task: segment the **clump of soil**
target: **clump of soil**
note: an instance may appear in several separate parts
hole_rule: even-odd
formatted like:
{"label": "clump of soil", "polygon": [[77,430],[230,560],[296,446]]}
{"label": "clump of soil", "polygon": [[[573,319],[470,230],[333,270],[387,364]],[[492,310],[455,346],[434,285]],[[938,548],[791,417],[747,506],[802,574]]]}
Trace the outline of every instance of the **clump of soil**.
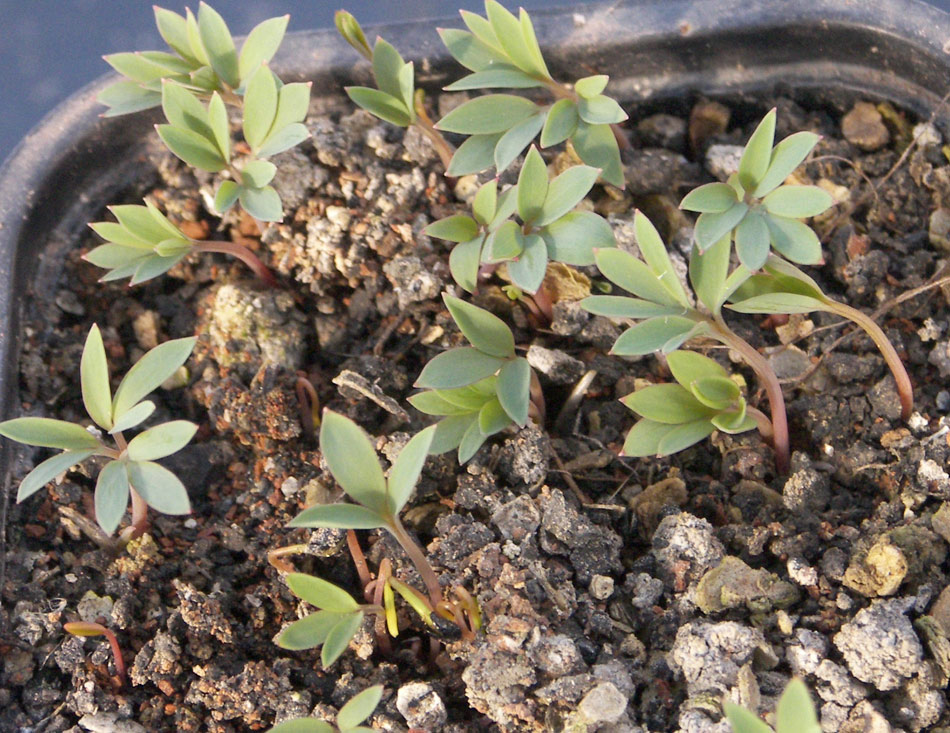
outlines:
{"label": "clump of soil", "polygon": [[[365,426],[388,459],[426,422],[404,401],[424,363],[462,339],[438,296],[451,285],[447,245],[422,233],[427,223],[463,209],[475,179],[446,180],[428,143],[336,101],[321,100],[309,118],[312,139],[275,162],[288,216],[262,233],[237,213],[218,220],[194,203],[207,201],[211,181],[191,175],[169,154],[155,150],[156,181],[141,191],[178,220],[252,245],[282,279],[281,291],[263,290],[237,262],[205,256],[135,290],[96,284],[99,273],[78,259],[94,242],[78,241],[64,264],[60,290],[26,304],[19,399],[24,413],[81,421],[84,415],[76,376],[83,340],[93,320],[101,327],[113,373],[121,374],[154,342],[198,333],[188,386],[156,394],[156,420],[180,416],[200,423],[197,440],[165,463],[186,482],[195,510],[190,518],[154,516],[150,533],[117,558],[90,541],[77,517],[89,514],[94,479],[84,468],[12,510],[0,622],[0,730],[62,731],[250,731],[308,713],[327,717],[368,684],[387,687],[371,725],[385,731],[728,731],[718,704],[724,694],[753,709],[770,710],[791,674],[803,676],[817,698],[824,730],[931,730],[950,724],[944,689],[950,672],[950,595],[946,578],[950,520],[948,460],[950,343],[947,290],[923,287],[947,271],[950,172],[939,131],[927,124],[904,160],[913,120],[885,105],[830,96],[822,99],[737,99],[632,107],[626,191],[596,187],[590,204],[612,221],[621,247],[633,248],[632,217],[637,206],[650,214],[684,264],[692,223],[675,206],[686,189],[729,173],[753,125],[770,104],[779,106],[779,137],[807,128],[823,135],[814,157],[795,176],[830,190],[839,204],[815,224],[826,244],[827,264],[810,272],[829,293],[874,312],[907,362],[916,390],[916,412],[905,426],[889,374],[870,341],[827,315],[733,319],[743,336],[766,353],[784,381],[795,452],[790,476],[775,475],[770,448],[755,434],[719,435],[670,459],[621,459],[616,456],[634,416],[617,402],[640,379],[663,380],[668,372],[658,358],[620,359],[606,355],[621,327],[581,311],[575,302],[599,275],[593,267],[564,279],[549,329],[489,283],[474,299],[508,320],[539,374],[548,402],[548,422],[492,438],[465,467],[449,455],[429,459],[406,518],[447,585],[460,583],[478,597],[486,627],[474,642],[444,639],[432,656],[429,632],[411,625],[383,656],[368,626],[330,670],[320,668],[318,652],[285,652],[271,642],[282,626],[307,612],[266,559],[269,550],[299,542],[308,550],[288,562],[358,593],[359,583],[339,532],[291,530],[286,523],[307,505],[336,500],[340,493],[299,417],[298,372],[314,383],[322,403]],[[122,687],[105,642],[66,637],[61,623],[74,618],[103,621],[120,636],[131,684]],[[402,578],[413,579],[411,567],[388,536],[360,532],[371,565],[390,556]],[[591,369],[596,373],[579,407],[561,408],[576,381]],[[708,353],[746,376],[752,402],[760,401],[753,376],[721,349]],[[18,480],[43,455],[22,448],[12,471]]]}

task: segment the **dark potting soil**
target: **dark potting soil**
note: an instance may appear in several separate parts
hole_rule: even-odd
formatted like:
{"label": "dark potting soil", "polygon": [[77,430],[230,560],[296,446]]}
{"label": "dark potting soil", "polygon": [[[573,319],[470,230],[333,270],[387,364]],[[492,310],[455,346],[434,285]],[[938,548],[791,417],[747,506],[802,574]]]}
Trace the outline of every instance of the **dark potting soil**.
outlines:
{"label": "dark potting soil", "polygon": [[[286,652],[271,642],[282,626],[310,610],[290,593],[266,553],[297,542],[308,548],[285,563],[359,592],[342,531],[289,530],[286,523],[308,504],[337,500],[340,493],[301,421],[296,378],[310,378],[323,404],[358,421],[390,459],[426,421],[404,401],[424,363],[462,340],[439,297],[451,285],[447,244],[422,233],[428,222],[464,209],[479,183],[473,176],[448,182],[429,143],[340,102],[316,101],[308,123],[314,137],[276,162],[286,221],[263,232],[236,212],[220,220],[208,213],[213,185],[155,145],[155,174],[126,200],[148,196],[192,237],[234,238],[254,249],[282,278],[282,289],[264,290],[239,263],[215,256],[194,258],[145,286],[99,285],[100,272],[78,258],[96,244],[92,234],[69,250],[62,272],[37,284],[26,308],[21,360],[22,412],[83,421],[77,373],[84,337],[94,321],[101,327],[113,375],[121,375],[146,350],[166,339],[199,334],[182,386],[157,393],[155,422],[181,416],[201,425],[194,443],[165,462],[187,484],[195,512],[189,517],[153,516],[152,530],[117,557],[98,547],[87,530],[95,472],[88,464],[11,511],[0,617],[0,731],[250,731],[310,713],[330,719],[345,700],[373,683],[387,687],[371,725],[384,731],[729,731],[717,707],[724,691],[750,708],[770,709],[792,673],[803,676],[817,699],[825,730],[933,730],[950,723],[945,690],[950,672],[950,597],[946,578],[950,520],[948,460],[950,348],[947,286],[923,287],[946,275],[950,238],[950,167],[939,131],[925,122],[910,150],[915,121],[886,104],[830,96],[806,98],[695,100],[630,107],[627,191],[596,187],[588,205],[612,220],[620,247],[636,249],[631,227],[635,207],[652,217],[684,272],[693,221],[676,207],[686,189],[725,174],[765,109],[778,105],[779,137],[808,128],[824,137],[796,178],[825,187],[839,204],[814,223],[826,246],[826,265],[808,270],[830,294],[877,316],[908,366],[916,391],[915,415],[904,425],[890,375],[870,341],[829,315],[731,318],[742,335],[765,352],[784,382],[794,453],[791,476],[776,475],[771,450],[756,433],[717,436],[669,459],[619,459],[617,453],[635,417],[617,401],[640,381],[670,379],[662,359],[607,356],[623,326],[583,313],[575,303],[601,278],[595,268],[548,273],[556,303],[553,323],[541,323],[491,281],[473,300],[511,323],[546,391],[548,421],[492,439],[462,468],[453,454],[429,459],[406,518],[447,585],[461,584],[478,597],[487,627],[474,642],[445,640],[431,659],[429,633],[406,614],[390,655],[378,653],[369,625],[330,670],[320,668],[318,651]],[[62,623],[101,620],[118,634],[131,675],[122,687],[105,641],[67,636]],[[371,566],[390,556],[400,577],[412,581],[415,573],[389,537],[360,532]],[[751,402],[763,402],[751,371],[711,344],[704,352],[746,377]],[[46,453],[21,448],[13,474],[22,477]],[[597,372],[579,404],[568,397],[589,370]],[[571,163],[564,152],[546,155],[556,170]]]}

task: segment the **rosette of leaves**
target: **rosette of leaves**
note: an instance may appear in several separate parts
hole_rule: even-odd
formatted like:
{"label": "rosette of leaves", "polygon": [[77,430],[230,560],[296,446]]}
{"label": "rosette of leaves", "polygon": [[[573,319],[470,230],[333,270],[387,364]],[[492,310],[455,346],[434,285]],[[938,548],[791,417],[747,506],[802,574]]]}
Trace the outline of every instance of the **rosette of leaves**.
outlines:
{"label": "rosette of leaves", "polygon": [[803,162],[819,140],[819,136],[810,132],[797,132],[773,146],[777,111],[773,108],[759,124],[746,145],[740,160],[739,169],[726,183],[716,182],[701,186],[687,194],[680,204],[681,208],[700,213],[695,226],[695,241],[700,251],[704,251],[728,235],[733,240],[740,263],[753,272],[763,267],[772,248],[789,260],[802,264],[816,264],[822,261],[821,245],[816,234],[802,219],[821,214],[833,204],[831,195],[817,186],[803,185],[783,185],[788,176]]}
{"label": "rosette of leaves", "polygon": [[175,453],[189,443],[198,426],[182,419],[147,428],[127,442],[122,432],[139,426],[155,411],[155,403],[144,398],[174,374],[190,356],[196,338],[185,338],[168,341],[150,350],[130,369],[112,395],[105,350],[99,328],[94,325],[87,336],[80,364],[80,378],[83,401],[90,418],[112,438],[116,447],[109,447],[96,431],[62,420],[34,417],[20,417],[0,423],[0,435],[31,445],[58,449],[62,452],[41,462],[21,481],[16,500],[21,503],[59,475],[92,456],[101,456],[110,460],[100,470],[95,488],[94,505],[96,520],[108,535],[115,531],[131,498],[138,496],[149,506],[164,514],[178,515],[190,513],[190,505],[185,487],[173,473],[154,461]]}
{"label": "rosette of leaves", "polygon": [[225,21],[213,8],[202,1],[196,18],[189,8],[184,16],[163,8],[153,7],[158,31],[169,46],[168,51],[125,52],[105,56],[105,61],[126,78],[105,88],[97,99],[109,108],[105,116],[116,116],[154,107],[162,104],[162,81],[170,80],[204,96],[218,91],[232,101],[233,96],[243,94],[249,78],[264,64],[270,61],[282,42],[288,23],[289,15],[268,19],[253,28],[238,51]]}
{"label": "rosette of leaves", "polygon": [[647,386],[624,397],[621,402],[642,418],[629,431],[624,444],[622,455],[631,457],[666,456],[684,449],[702,440],[716,430],[734,434],[754,429],[758,424],[755,418],[751,415],[738,385],[720,365],[707,357],[691,351],[675,351],[667,355],[667,362],[676,383]]}
{"label": "rosette of leaves", "polygon": [[196,243],[186,236],[151,203],[146,201],[145,205],[122,205],[109,207],[109,211],[116,217],[116,222],[96,222],[88,225],[107,242],[98,246],[85,255],[84,259],[97,266],[109,270],[100,280],[101,283],[130,277],[130,285],[136,285],[163,274],[194,250]]}
{"label": "rosette of leaves", "polygon": [[414,385],[428,390],[409,397],[409,402],[423,413],[444,417],[437,424],[430,450],[433,454],[458,449],[459,462],[463,463],[470,459],[490,436],[513,424],[524,426],[529,418],[531,402],[531,369],[526,359],[516,355],[514,337],[510,329],[501,319],[485,310],[448,295],[443,295],[444,302],[462,333],[471,345],[448,350],[436,356],[426,365]]}
{"label": "rosette of leaves", "polygon": [[819,733],[822,729],[818,721],[814,704],[803,681],[798,678],[792,678],[778,702],[775,715],[777,728],[773,729],[752,712],[727,700],[723,704],[724,713],[734,733]]}
{"label": "rosette of leaves", "polygon": [[[593,212],[572,210],[589,192],[598,178],[598,170],[586,165],[573,166],[549,182],[547,168],[538,150],[532,146],[521,169],[517,185],[496,197],[496,186],[492,181],[481,187],[473,203],[473,216],[457,215],[434,222],[424,230],[432,236],[458,242],[450,257],[452,275],[464,290],[475,292],[480,265],[506,263],[508,274],[513,284],[526,292],[535,293],[543,282],[549,260],[577,266],[594,265],[594,249],[616,246],[612,229],[604,219]],[[516,213],[521,223],[509,218]]]}
{"label": "rosette of leaves", "polygon": [[381,684],[368,688],[352,698],[341,707],[337,715],[336,726],[315,718],[304,718],[285,721],[270,729],[270,733],[372,733],[372,729],[361,724],[371,715],[378,705],[384,689]]}
{"label": "rosette of leaves", "polygon": [[457,149],[447,172],[451,176],[478,172],[493,166],[500,172],[506,169],[539,134],[541,147],[548,147],[568,140],[583,163],[600,170],[605,181],[622,188],[624,180],[618,145],[611,126],[628,118],[617,102],[603,94],[608,81],[607,75],[590,76],[576,81],[573,90],[555,81],[546,67],[529,14],[521,8],[518,18],[494,0],[485,0],[485,17],[463,10],[461,14],[467,29],[439,29],[442,40],[452,56],[472,73],[447,87],[448,91],[500,88],[514,89],[545,88],[558,99],[548,106],[513,94],[490,94],[467,101],[443,117],[436,126],[439,130],[471,136]]}
{"label": "rosette of leaves", "polygon": [[243,133],[251,154],[233,161],[228,115],[223,99],[217,92],[213,92],[207,107],[186,87],[171,81],[165,81],[162,86],[162,107],[168,122],[156,128],[161,139],[175,155],[193,167],[213,173],[228,170],[234,180],[221,181],[215,196],[214,204],[218,213],[224,213],[238,201],[249,214],[262,221],[279,221],[283,215],[280,196],[270,183],[276,173],[276,166],[266,159],[298,144],[310,135],[303,123],[309,106],[310,83],[281,84],[265,64],[255,70],[247,81],[243,104]]}
{"label": "rosette of leaves", "polygon": [[765,314],[783,313],[787,314],[823,311],[836,314],[855,323],[865,331],[879,349],[893,376],[902,407],[902,419],[906,420],[910,417],[913,407],[913,388],[900,356],[884,332],[872,318],[858,310],[828,297],[814,280],[798,268],[775,255],[770,255],[765,264],[763,272],[747,278],[730,296],[731,303],[727,308],[742,313]]}

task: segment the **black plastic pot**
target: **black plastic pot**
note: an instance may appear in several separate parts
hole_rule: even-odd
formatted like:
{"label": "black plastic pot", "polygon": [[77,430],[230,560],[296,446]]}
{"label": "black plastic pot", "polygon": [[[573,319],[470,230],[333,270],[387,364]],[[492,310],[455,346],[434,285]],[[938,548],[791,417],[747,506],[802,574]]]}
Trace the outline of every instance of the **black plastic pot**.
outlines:
{"label": "black plastic pot", "polygon": [[[627,101],[664,100],[685,94],[731,94],[781,89],[797,95],[817,90],[847,91],[867,97],[888,99],[925,117],[934,112],[950,85],[950,15],[916,0],[814,0],[804,3],[769,0],[630,0],[583,6],[580,15],[568,9],[532,13],[555,76],[567,79],[594,72],[610,74],[612,95]],[[19,351],[19,313],[27,297],[53,298],[65,252],[75,245],[77,235],[131,182],[148,175],[147,146],[155,144],[151,126],[159,118],[158,112],[103,120],[94,96],[112,77],[88,85],[50,114],[17,148],[0,172],[0,415],[16,413],[17,356]],[[275,66],[284,78],[313,79],[316,95],[338,95],[344,83],[363,82],[368,75],[367,64],[357,64],[354,52],[331,29],[289,35]],[[383,35],[417,63],[422,84],[436,88],[461,71],[446,55],[431,22],[387,26]],[[950,115],[940,109],[935,122],[946,130]],[[3,460],[3,484],[8,485],[8,460]],[[4,440],[0,460],[8,456],[9,442]],[[458,25],[454,17],[443,24]]]}

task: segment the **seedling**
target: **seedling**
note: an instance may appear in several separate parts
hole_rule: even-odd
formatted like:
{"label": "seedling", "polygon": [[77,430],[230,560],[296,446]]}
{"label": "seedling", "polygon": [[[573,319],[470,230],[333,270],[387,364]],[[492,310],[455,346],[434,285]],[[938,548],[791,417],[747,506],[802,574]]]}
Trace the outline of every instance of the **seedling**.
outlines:
{"label": "seedling", "polygon": [[223,241],[198,241],[187,237],[150,202],[145,205],[125,205],[108,207],[117,222],[98,222],[88,225],[107,242],[88,252],[83,259],[99,267],[109,270],[99,281],[106,282],[130,277],[130,285],[139,284],[165,273],[185,257],[192,253],[213,252],[230,254],[243,262],[269,286],[276,287],[276,281],[270,271],[249,249],[235,242]]}
{"label": "seedling", "polygon": [[[283,84],[267,66],[282,42],[289,16],[268,19],[253,29],[238,54],[228,27],[219,14],[203,2],[196,18],[189,9],[184,17],[163,8],[155,8],[156,24],[173,53],[163,52],[121,53],[105,57],[108,63],[127,78],[104,89],[98,100],[109,107],[107,117],[146,109],[161,104],[168,123],[156,126],[159,135],[169,150],[190,166],[213,173],[227,171],[232,179],[221,181],[215,197],[215,209],[221,215],[239,201],[247,212],[261,221],[278,221],[284,216],[278,192],[270,185],[277,168],[266,159],[297,145],[310,135],[303,123],[309,107],[310,83]],[[243,135],[250,154],[234,157],[226,103],[243,109]]]}
{"label": "seedling", "polygon": [[79,637],[91,637],[104,636],[109,642],[117,672],[124,686],[127,682],[127,674],[121,648],[115,634],[108,628],[98,623],[82,622],[66,622],[63,627],[66,632]]}
{"label": "seedling", "polygon": [[373,729],[361,725],[373,712],[378,705],[384,689],[381,684],[368,688],[350,699],[339,711],[337,715],[336,726],[315,718],[304,718],[285,721],[273,727],[269,733],[371,733]]}
{"label": "seedling", "polygon": [[810,132],[795,133],[773,147],[777,110],[771,109],[750,137],[741,157],[738,172],[730,177],[727,183],[712,183],[701,186],[689,193],[681,202],[681,208],[701,213],[695,226],[695,241],[702,253],[726,236],[734,240],[739,262],[752,272],[763,267],[772,247],[787,259],[802,264],[819,264],[822,260],[821,245],[815,232],[800,219],[820,215],[834,203],[830,195],[818,186],[782,185],[788,176],[804,161],[819,140],[819,136]]}
{"label": "seedling", "polygon": [[316,613],[289,625],[276,640],[280,646],[292,649],[304,649],[322,645],[321,658],[325,667],[336,660],[359,629],[366,614],[373,613],[385,617],[391,634],[396,633],[393,591],[399,593],[428,625],[435,625],[434,613],[459,625],[458,630],[471,637],[480,622],[474,602],[467,593],[457,593],[460,603],[445,601],[438,577],[422,550],[402,525],[399,515],[411,496],[436,433],[436,426],[427,428],[414,436],[397,456],[387,480],[381,469],[375,451],[366,433],[350,419],[325,409],[320,432],[320,448],[331,472],[346,494],[357,503],[324,504],[308,508],[291,521],[290,526],[355,529],[384,529],[390,532],[404,550],[425,584],[429,598],[381,571],[376,587],[365,588],[382,596],[384,603],[360,604],[345,591],[321,579],[297,573],[287,575],[287,582],[293,592],[319,609]]}
{"label": "seedling", "polygon": [[446,294],[443,299],[457,325],[472,346],[454,348],[436,356],[424,368],[414,385],[428,389],[409,398],[409,402],[423,413],[444,417],[438,424],[429,451],[435,454],[457,449],[460,464],[468,461],[489,437],[512,425],[524,426],[532,414],[537,418],[543,414],[543,401],[537,381],[526,359],[515,354],[514,334],[502,320],[485,310]]}
{"label": "seedling", "polygon": [[822,729],[818,721],[814,704],[803,681],[794,677],[789,683],[778,702],[776,712],[776,726],[774,730],[752,712],[729,701],[723,703],[724,712],[734,733],[819,733]]}
{"label": "seedling", "polygon": [[[480,268],[506,263],[508,275],[515,286],[529,293],[536,293],[543,282],[549,260],[579,266],[594,265],[594,249],[615,246],[614,235],[608,223],[592,211],[572,211],[588,193],[598,178],[600,170],[584,165],[573,166],[549,182],[547,168],[538,150],[533,145],[527,155],[516,185],[498,195],[496,180],[489,181],[480,188],[473,202],[472,216],[456,215],[434,222],[424,230],[430,235],[458,243],[450,255],[450,268],[456,282],[465,290],[473,293],[477,288]],[[521,220],[520,224],[509,217],[516,213]]]}
{"label": "seedling", "polygon": [[395,48],[382,38],[378,38],[371,49],[360,25],[353,15],[343,9],[335,13],[335,24],[340,34],[354,49],[371,62],[377,88],[357,86],[346,87],[345,91],[355,104],[383,120],[397,126],[406,128],[413,126],[429,139],[440,156],[444,168],[448,169],[455,150],[436,129],[425,108],[423,91],[414,89],[414,68],[412,62],[406,62]]}
{"label": "seedling", "polygon": [[439,29],[443,42],[453,57],[473,73],[446,87],[447,92],[495,88],[520,89],[543,88],[557,100],[551,105],[540,104],[523,97],[507,94],[491,94],[469,100],[447,114],[435,125],[439,130],[471,136],[457,150],[447,171],[450,176],[475,173],[494,166],[500,172],[505,170],[540,132],[540,145],[545,148],[568,140],[583,163],[600,170],[604,180],[621,188],[625,187],[618,142],[626,140],[613,126],[628,119],[618,103],[603,93],[609,79],[605,74],[579,79],[572,87],[555,81],[545,64],[529,14],[522,8],[517,18],[495,0],[485,0],[485,17],[461,10],[462,19],[469,30]]}
{"label": "seedling", "polygon": [[94,499],[96,521],[108,536],[117,529],[131,498],[133,523],[120,539],[126,542],[144,532],[147,526],[147,506],[165,514],[177,515],[188,514],[191,510],[185,487],[173,473],[154,461],[177,452],[190,442],[198,426],[188,421],[176,420],[148,428],[127,442],[122,432],[139,426],[155,411],[155,404],[145,398],[176,372],[191,354],[196,339],[186,338],[168,341],[150,350],[131,368],[112,395],[104,346],[99,329],[95,324],[87,336],[80,364],[81,387],[84,404],[91,419],[111,437],[115,448],[107,445],[99,431],[66,421],[35,417],[20,417],[0,423],[0,435],[26,444],[59,449],[63,452],[40,463],[21,481],[16,502],[24,501],[59,475],[93,456],[101,456],[109,460],[99,472]]}

